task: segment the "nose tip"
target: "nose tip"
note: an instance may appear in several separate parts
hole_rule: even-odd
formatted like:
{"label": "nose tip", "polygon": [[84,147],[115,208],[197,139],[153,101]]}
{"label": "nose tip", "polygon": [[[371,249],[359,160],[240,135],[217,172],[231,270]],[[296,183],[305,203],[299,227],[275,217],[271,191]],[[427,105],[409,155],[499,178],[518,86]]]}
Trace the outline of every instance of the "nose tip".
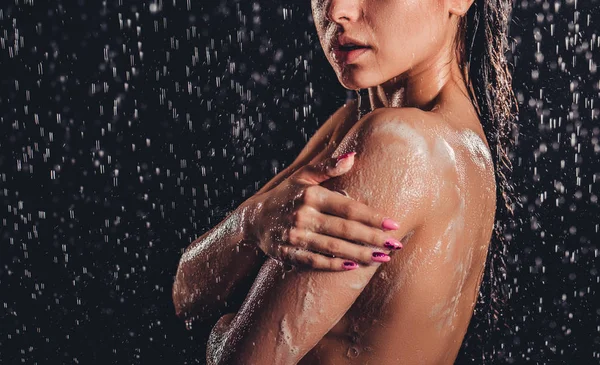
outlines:
{"label": "nose tip", "polygon": [[359,11],[357,2],[352,0],[332,0],[329,4],[327,11],[327,18],[333,22],[340,23],[354,21],[358,18]]}

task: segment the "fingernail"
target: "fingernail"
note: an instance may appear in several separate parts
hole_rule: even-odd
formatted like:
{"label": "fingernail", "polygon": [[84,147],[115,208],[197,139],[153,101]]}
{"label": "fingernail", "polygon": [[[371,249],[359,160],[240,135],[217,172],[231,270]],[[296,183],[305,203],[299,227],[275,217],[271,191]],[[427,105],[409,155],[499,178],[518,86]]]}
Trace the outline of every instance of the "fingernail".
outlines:
{"label": "fingernail", "polygon": [[338,166],[341,161],[347,158],[355,155],[357,153],[355,152],[351,152],[344,154],[337,157],[336,167]]}
{"label": "fingernail", "polygon": [[343,268],[347,270],[352,270],[358,268],[358,264],[354,262],[350,261],[345,261],[343,264]]}
{"label": "fingernail", "polygon": [[390,238],[385,241],[384,246],[388,248],[398,250],[402,248],[403,247],[402,243],[392,238]]}
{"label": "fingernail", "polygon": [[382,252],[373,252],[372,256],[372,260],[378,262],[387,262],[391,260],[391,258],[386,254]]}
{"label": "fingernail", "polygon": [[389,218],[384,218],[382,225],[383,230],[384,229],[391,230],[395,230],[399,229],[399,225],[396,222]]}

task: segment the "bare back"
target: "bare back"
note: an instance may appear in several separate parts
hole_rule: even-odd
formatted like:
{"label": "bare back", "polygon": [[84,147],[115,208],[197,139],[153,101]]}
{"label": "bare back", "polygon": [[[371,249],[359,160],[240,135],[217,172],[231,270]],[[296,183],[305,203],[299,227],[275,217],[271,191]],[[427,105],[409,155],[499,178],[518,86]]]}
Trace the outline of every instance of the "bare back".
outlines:
{"label": "bare back", "polygon": [[[377,344],[392,342],[412,353],[417,363],[452,364],[460,347],[471,317],[478,292],[493,227],[496,200],[493,164],[479,122],[470,115],[458,113],[457,103],[449,102],[441,105],[453,105],[452,113],[442,106],[428,112],[427,125],[421,134],[439,165],[429,167],[441,172],[440,181],[428,181],[423,184],[440,184],[439,196],[431,196],[432,214],[425,224],[408,237],[403,250],[392,254],[392,260],[381,267],[350,309],[328,334],[303,358],[300,364],[396,364],[407,359],[397,359],[398,348],[390,349]],[[347,129],[342,122],[341,133],[332,136],[332,146],[342,139]],[[372,188],[382,194],[388,193],[394,187],[379,186]],[[320,160],[326,154],[318,153],[311,162]],[[418,283],[406,271],[420,278]],[[335,296],[335,287],[329,295]],[[403,267],[403,275],[398,274]],[[432,280],[422,280],[428,276]]]}

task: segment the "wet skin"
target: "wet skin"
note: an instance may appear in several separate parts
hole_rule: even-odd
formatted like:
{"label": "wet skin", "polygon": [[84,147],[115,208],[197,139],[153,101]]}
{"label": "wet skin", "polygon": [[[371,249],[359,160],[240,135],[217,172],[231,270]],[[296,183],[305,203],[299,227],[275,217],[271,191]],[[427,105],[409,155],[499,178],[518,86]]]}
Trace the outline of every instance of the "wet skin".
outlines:
{"label": "wet skin", "polygon": [[[402,251],[392,254],[392,260],[380,267],[347,313],[299,363],[308,364],[453,364],[468,326],[477,296],[493,225],[495,208],[495,186],[493,167],[483,132],[467,108],[458,108],[458,98],[453,98],[456,105],[451,109],[452,101],[442,101],[422,118],[427,122],[415,127],[416,133],[425,139],[433,160],[439,161],[438,165],[432,164],[428,168],[439,169],[439,179],[423,183],[440,185],[436,196],[429,196],[430,205],[423,225],[415,230]],[[378,185],[374,190],[385,194],[394,188]],[[403,209],[403,202],[398,200],[398,210]]]}
{"label": "wet skin", "polygon": [[[496,192],[494,168],[482,128],[461,81],[454,39],[458,16],[463,16],[470,5],[469,0],[338,1],[312,0],[313,15],[322,46],[342,85],[349,89],[369,89],[369,102],[372,112],[357,121],[355,103],[349,103],[328,120],[309,142],[296,161],[260,191],[272,190],[300,167],[353,151],[357,152],[351,171],[322,183],[325,188],[346,191],[350,198],[363,203],[398,222],[400,229],[386,233],[405,244],[402,250],[390,253],[391,262],[367,264],[346,272],[331,272],[297,268],[288,271],[274,259],[248,255],[236,255],[237,265],[216,265],[221,284],[223,275],[238,276],[245,272],[234,266],[263,264],[241,305],[229,305],[231,314],[223,316],[214,327],[207,348],[207,361],[213,364],[453,364],[472,314],[482,276],[494,220]],[[182,260],[173,294],[181,314],[192,314],[196,298],[209,298],[218,288],[202,276],[212,278],[200,257],[219,263],[232,263],[231,248],[211,249],[240,223],[223,226]],[[338,32],[371,47],[359,57],[338,59],[335,40]],[[218,295],[229,303],[235,299],[226,288]],[[203,299],[204,312],[208,312],[211,301]],[[188,283],[203,281],[200,291]]]}
{"label": "wet skin", "polygon": [[[453,364],[469,322],[477,296],[493,225],[496,200],[493,164],[481,126],[465,94],[449,87],[442,90],[429,111],[412,108],[379,108],[356,122],[356,102],[351,102],[341,108],[314,136],[300,157],[280,179],[303,165],[354,150],[358,152],[352,170],[345,175],[326,181],[323,185],[331,189],[344,189],[351,198],[386,212],[402,226],[391,235],[405,243],[401,251],[391,253],[392,261],[345,272],[324,272],[301,269],[287,271],[271,258],[266,260],[236,317],[232,314],[222,317],[213,331],[214,343],[209,343],[208,363],[263,364]],[[279,182],[273,181],[264,188],[271,188]]]}

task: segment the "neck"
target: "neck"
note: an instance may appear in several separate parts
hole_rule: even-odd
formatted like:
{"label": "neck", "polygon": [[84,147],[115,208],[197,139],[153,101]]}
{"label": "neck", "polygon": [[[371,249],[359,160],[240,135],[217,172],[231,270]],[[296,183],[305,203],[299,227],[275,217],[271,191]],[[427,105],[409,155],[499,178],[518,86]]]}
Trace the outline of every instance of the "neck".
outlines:
{"label": "neck", "polygon": [[414,107],[428,111],[436,105],[443,91],[450,88],[454,90],[459,89],[464,95],[468,95],[461,73],[455,53],[450,51],[451,47],[445,47],[446,52],[441,52],[412,68],[408,71],[379,85],[368,88],[370,106],[371,110],[382,107]]}

